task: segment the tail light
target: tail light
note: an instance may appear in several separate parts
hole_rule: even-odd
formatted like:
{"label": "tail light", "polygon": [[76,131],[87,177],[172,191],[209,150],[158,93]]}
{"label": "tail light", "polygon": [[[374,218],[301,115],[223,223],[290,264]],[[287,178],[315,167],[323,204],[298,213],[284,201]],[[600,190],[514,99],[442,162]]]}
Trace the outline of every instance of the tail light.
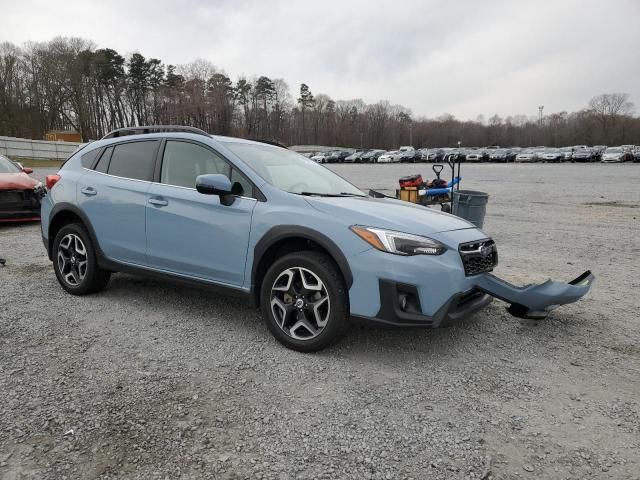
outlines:
{"label": "tail light", "polygon": [[55,174],[53,175],[47,175],[46,178],[45,182],[46,184],[47,190],[51,190],[57,182],[61,179],[60,175]]}

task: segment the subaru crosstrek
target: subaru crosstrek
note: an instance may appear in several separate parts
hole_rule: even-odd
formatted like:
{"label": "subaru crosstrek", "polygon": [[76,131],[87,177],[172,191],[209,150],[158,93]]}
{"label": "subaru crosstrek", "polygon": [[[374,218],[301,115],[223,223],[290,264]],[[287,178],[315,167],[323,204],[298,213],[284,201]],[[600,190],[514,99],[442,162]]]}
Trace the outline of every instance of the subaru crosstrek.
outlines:
{"label": "subaru crosstrek", "polygon": [[452,215],[389,198],[372,198],[327,168],[286,148],[259,142],[210,135],[192,127],[155,126],[119,129],[73,154],[56,175],[47,176],[47,193],[42,202],[42,237],[58,281],[69,294],[81,295],[96,292],[107,286],[111,273],[123,271],[160,276],[204,285],[241,296],[260,308],[269,330],[284,346],[301,351],[320,350],[341,336],[352,319],[402,326],[444,326],[478,311],[496,297],[510,304],[509,311],[516,316],[540,318],[559,305],[576,301],[589,290],[593,277],[588,271],[570,283],[552,282],[518,288],[488,273],[498,264],[498,254],[494,241],[469,222]]}

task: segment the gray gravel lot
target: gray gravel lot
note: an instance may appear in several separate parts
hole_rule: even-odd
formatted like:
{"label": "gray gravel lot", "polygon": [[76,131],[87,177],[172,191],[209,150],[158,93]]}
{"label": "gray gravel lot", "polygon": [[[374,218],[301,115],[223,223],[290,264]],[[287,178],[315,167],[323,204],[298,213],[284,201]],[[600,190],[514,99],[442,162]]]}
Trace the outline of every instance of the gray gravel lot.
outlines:
{"label": "gray gravel lot", "polygon": [[[496,273],[517,284],[545,280],[548,276],[568,280],[590,267],[598,276],[592,292],[584,301],[557,310],[549,320],[536,323],[511,318],[498,301],[472,319],[443,330],[389,330],[355,327],[339,345],[318,354],[301,354],[284,349],[270,336],[255,310],[209,292],[118,274],[103,293],[80,298],[68,295],[58,286],[41,242],[38,225],[0,226],[0,255],[8,259],[0,274],[0,478],[387,478],[638,478],[640,474],[640,300],[640,222],[640,165],[486,165],[463,165],[464,188],[486,190],[491,196],[485,228],[498,242],[501,263]],[[362,187],[391,188],[399,175],[430,171],[430,165],[334,165],[330,167]]]}

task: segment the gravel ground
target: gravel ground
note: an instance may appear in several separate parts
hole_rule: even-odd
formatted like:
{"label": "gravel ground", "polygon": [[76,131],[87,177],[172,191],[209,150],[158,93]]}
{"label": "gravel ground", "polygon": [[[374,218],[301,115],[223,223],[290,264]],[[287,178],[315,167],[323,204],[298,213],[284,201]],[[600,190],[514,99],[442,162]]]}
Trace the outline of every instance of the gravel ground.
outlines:
{"label": "gravel ground", "polygon": [[[491,193],[485,228],[497,241],[500,252],[499,275],[518,283],[544,280],[548,276],[568,280],[590,267],[598,277],[590,295],[581,302],[558,309],[549,320],[535,323],[510,318],[500,301],[460,325],[440,330],[390,330],[356,327],[337,346],[317,354],[300,354],[284,349],[268,333],[257,312],[233,300],[200,291],[118,273],[103,293],[80,298],[65,294],[58,285],[41,243],[38,225],[0,226],[0,253],[8,262],[0,271],[0,473],[2,479],[43,478],[415,478],[639,478],[640,434],[639,260],[640,165],[463,165],[464,186]],[[430,171],[428,165],[337,165],[331,167],[362,187],[390,188],[401,174]]]}

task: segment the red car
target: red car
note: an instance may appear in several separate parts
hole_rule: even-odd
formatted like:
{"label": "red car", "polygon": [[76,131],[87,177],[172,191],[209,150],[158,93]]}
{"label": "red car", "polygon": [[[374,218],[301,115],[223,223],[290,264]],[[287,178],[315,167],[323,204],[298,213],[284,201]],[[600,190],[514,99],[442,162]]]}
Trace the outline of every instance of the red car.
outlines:
{"label": "red car", "polygon": [[29,176],[32,171],[30,168],[24,168],[5,157],[0,154],[0,223],[5,222],[40,221],[40,209],[41,199],[45,191],[44,187],[41,182]]}

